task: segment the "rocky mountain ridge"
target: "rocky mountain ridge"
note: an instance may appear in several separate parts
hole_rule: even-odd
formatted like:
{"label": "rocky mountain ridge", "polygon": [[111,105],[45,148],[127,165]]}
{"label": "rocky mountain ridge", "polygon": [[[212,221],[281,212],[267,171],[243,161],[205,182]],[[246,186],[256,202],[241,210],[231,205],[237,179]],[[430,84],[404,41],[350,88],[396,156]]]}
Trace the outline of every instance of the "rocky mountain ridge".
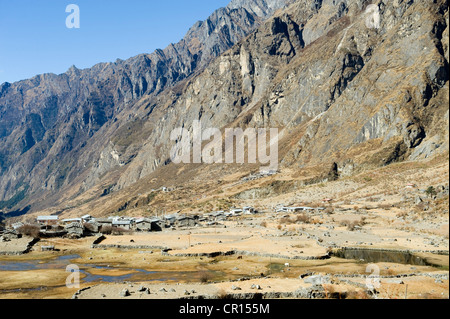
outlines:
{"label": "rocky mountain ridge", "polygon": [[[62,111],[55,99],[32,104],[40,83],[53,75],[44,75],[24,83],[33,94],[19,94],[25,87],[1,85],[0,106],[8,103],[43,110],[47,117],[26,114],[23,127],[5,125],[0,133],[4,148],[0,148],[0,163],[2,178],[0,182],[0,199],[10,201],[9,208],[19,208],[27,202],[44,209],[51,202],[59,205],[68,199],[80,197],[99,188],[108,193],[126,189],[166,167],[173,167],[172,174],[180,169],[170,163],[170,132],[179,126],[192,130],[192,122],[200,120],[203,127],[280,128],[280,166],[299,170],[313,165],[331,167],[330,179],[350,174],[359,167],[387,165],[399,161],[420,159],[448,152],[448,1],[428,1],[298,0],[281,10],[275,11],[282,6],[281,1],[232,1],[232,2],[211,19],[219,25],[236,26],[238,21],[250,22],[246,28],[236,28],[228,43],[220,37],[227,32],[209,33],[211,22],[197,23],[179,44],[154,53],[160,60],[169,63],[171,67],[153,69],[156,75],[164,69],[163,76],[152,82],[143,77],[142,65],[153,67],[156,58],[145,56],[135,57],[140,63],[124,62],[136,75],[133,80],[116,83],[105,70],[112,73],[125,72],[106,65],[99,65],[88,71],[105,76],[101,86],[115,92],[112,96],[99,94],[99,90],[91,91],[74,80],[83,71],[72,68],[55,89],[71,85],[57,94],[56,100],[66,96],[67,92],[88,97],[82,105],[69,105]],[[74,113],[63,129],[45,126],[54,123],[55,110],[67,114]],[[185,48],[198,53],[195,66],[189,65],[192,56],[180,54]],[[221,48],[209,44],[199,34],[215,39],[213,43],[227,44]],[[41,207],[36,194],[47,196],[47,202]],[[32,143],[44,138],[53,139],[52,143]],[[264,22],[257,16],[274,14]],[[5,106],[0,112],[4,118]],[[14,158],[8,154],[21,154]]]}
{"label": "rocky mountain ridge", "polygon": [[244,6],[235,5],[217,10],[205,21],[197,22],[180,42],[170,45],[163,50],[157,50],[151,54],[142,54],[124,61],[120,59],[113,63],[100,63],[88,69],[81,70],[73,66],[65,73],[60,75],[50,74],[39,75],[31,79],[13,83],[5,83],[0,86],[0,177],[0,202],[11,208],[27,194],[41,190],[54,192],[80,172],[70,173],[71,167],[76,161],[76,154],[80,154],[89,142],[101,129],[117,120],[115,117],[128,109],[143,96],[156,96],[167,88],[175,85],[203,68],[213,59],[229,48],[257,27],[274,10],[284,5],[286,1],[256,1],[250,1],[262,9],[256,13],[247,11]]}

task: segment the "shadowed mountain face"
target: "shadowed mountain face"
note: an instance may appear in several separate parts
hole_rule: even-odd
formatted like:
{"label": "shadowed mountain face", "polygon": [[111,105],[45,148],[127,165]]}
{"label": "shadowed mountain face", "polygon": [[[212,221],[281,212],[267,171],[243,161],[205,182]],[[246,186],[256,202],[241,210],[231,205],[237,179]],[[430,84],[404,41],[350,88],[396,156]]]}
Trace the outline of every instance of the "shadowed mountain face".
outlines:
{"label": "shadowed mountain face", "polygon": [[170,132],[177,127],[192,129],[193,120],[201,120],[203,127],[275,127],[280,129],[280,164],[284,167],[300,168],[310,165],[332,165],[337,174],[350,174],[355,168],[430,157],[448,151],[448,1],[377,1],[351,0],[299,0],[295,1],[233,0],[226,8],[218,9],[207,21],[195,23],[182,41],[156,52],[113,63],[100,64],[86,70],[70,69],[63,75],[41,75],[29,80],[0,85],[0,209],[19,209],[30,204],[35,210],[61,204],[64,199],[80,196],[97,185],[110,185],[108,192],[127,188],[170,162]]}

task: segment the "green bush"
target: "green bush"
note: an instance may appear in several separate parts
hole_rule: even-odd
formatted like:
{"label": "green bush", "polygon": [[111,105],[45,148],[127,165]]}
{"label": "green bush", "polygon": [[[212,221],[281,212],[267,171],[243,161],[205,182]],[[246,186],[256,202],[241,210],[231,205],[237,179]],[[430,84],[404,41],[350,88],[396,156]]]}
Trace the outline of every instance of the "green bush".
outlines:
{"label": "green bush", "polygon": [[426,193],[428,197],[433,197],[437,195],[437,192],[433,186],[431,186],[427,188],[425,192]]}

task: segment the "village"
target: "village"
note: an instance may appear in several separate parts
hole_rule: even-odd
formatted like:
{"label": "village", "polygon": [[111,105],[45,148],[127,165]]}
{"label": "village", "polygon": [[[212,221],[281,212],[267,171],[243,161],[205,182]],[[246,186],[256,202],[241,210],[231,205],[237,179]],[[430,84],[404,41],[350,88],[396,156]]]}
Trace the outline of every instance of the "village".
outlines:
{"label": "village", "polygon": [[[23,222],[17,222],[6,226],[5,229],[0,229],[0,241],[5,241],[19,238],[23,235],[46,238],[53,237],[60,237],[72,239],[78,239],[87,236],[93,236],[101,234],[114,234],[119,235],[124,233],[139,232],[157,232],[167,229],[173,229],[189,227],[216,227],[225,226],[220,223],[241,216],[249,216],[261,213],[253,207],[247,206],[242,208],[234,208],[228,211],[218,211],[202,214],[180,214],[179,212],[158,217],[138,217],[112,216],[105,218],[96,218],[88,214],[75,218],[60,219],[58,215],[44,216],[38,216],[34,224],[27,224]],[[315,208],[309,207],[286,207],[280,204],[276,209],[276,213],[309,212],[317,212],[322,211],[326,208],[320,207]]]}
{"label": "village", "polygon": [[[431,188],[429,180],[410,178],[400,185],[382,187],[363,176],[358,180],[345,180],[303,187],[301,192],[283,193],[276,198],[258,199],[240,197],[222,206],[193,205],[181,210],[156,207],[152,210],[122,211],[106,214],[85,210],[68,214],[37,213],[22,219],[7,219],[0,222],[0,296],[7,298],[150,299],[285,298],[448,298],[448,184],[433,183]],[[65,284],[68,274],[65,268],[75,264],[80,270],[80,288],[68,288]],[[368,289],[366,282],[372,275],[367,269],[379,270],[381,287],[375,291]],[[162,199],[180,195],[175,191],[161,192]]]}

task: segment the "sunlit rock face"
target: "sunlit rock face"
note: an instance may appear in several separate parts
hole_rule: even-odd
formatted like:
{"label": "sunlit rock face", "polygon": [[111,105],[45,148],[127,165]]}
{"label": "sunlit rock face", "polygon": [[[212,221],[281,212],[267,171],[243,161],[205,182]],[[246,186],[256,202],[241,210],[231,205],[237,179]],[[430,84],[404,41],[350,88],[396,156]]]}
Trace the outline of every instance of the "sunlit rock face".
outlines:
{"label": "sunlit rock face", "polygon": [[203,128],[249,127],[280,128],[280,166],[297,168],[334,163],[340,172],[366,165],[384,165],[404,160],[426,158],[448,151],[448,7],[446,1],[400,1],[326,0],[264,1],[236,0],[213,14],[207,21],[195,23],[183,40],[163,50],[113,63],[100,64],[84,71],[73,68],[61,75],[41,75],[29,80],[0,86],[0,200],[8,201],[9,210],[31,203],[37,207],[43,199],[57,203],[61,193],[77,196],[103,184],[113,191],[128,187],[170,163],[171,133],[175,127],[192,130],[192,123],[200,120]]}

